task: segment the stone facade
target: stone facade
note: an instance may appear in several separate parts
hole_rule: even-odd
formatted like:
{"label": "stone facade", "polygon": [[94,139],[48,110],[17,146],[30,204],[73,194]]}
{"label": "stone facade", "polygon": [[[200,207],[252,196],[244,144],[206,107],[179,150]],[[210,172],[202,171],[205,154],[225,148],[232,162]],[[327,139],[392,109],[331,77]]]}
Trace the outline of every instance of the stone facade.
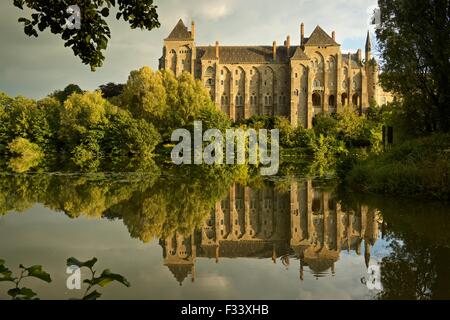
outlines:
{"label": "stone facade", "polygon": [[218,42],[213,46],[197,46],[195,42],[195,26],[193,22],[190,32],[181,19],[169,36],[164,41],[163,55],[159,62],[159,70],[171,70],[177,75],[185,71],[193,74],[196,79],[200,79],[208,89],[215,104],[233,120],[237,120],[255,115],[276,115],[288,118],[293,126],[301,125],[307,128],[312,127],[313,117],[318,114],[338,112],[344,105],[353,105],[362,113],[367,109],[372,101],[379,105],[389,102],[392,98],[382,90],[378,83],[379,68],[377,62],[371,57],[371,44],[369,32],[367,36],[364,60],[360,49],[354,54],[341,52],[340,46],[335,40],[335,32],[330,36],[318,25],[309,37],[305,38],[303,22],[300,28],[300,46],[293,46],[289,35],[282,46],[278,46],[274,41],[272,46],[220,46]]}

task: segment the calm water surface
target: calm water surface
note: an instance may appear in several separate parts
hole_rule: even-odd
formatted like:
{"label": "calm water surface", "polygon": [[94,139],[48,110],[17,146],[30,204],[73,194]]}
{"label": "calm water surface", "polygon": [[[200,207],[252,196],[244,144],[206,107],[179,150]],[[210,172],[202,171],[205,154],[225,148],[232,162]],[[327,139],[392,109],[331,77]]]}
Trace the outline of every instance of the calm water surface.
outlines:
{"label": "calm water surface", "polygon": [[[162,175],[130,174],[61,175],[49,174],[21,175],[5,175],[0,177],[0,258],[5,260],[7,266],[16,271],[19,264],[29,265],[40,264],[52,275],[52,284],[27,279],[26,285],[33,288],[41,299],[65,299],[82,296],[82,291],[71,291],[66,288],[66,259],[73,256],[83,260],[98,257],[97,269],[110,269],[125,276],[131,283],[130,289],[115,283],[101,290],[105,299],[434,299],[450,298],[450,204],[379,197],[364,197],[337,191],[333,183],[288,177],[266,180],[260,178],[238,182],[221,175],[193,176],[166,173]],[[6,298],[7,284],[0,282],[0,299]],[[369,285],[376,282],[378,278],[383,290],[374,289]],[[380,270],[380,274],[368,275],[368,270]]]}

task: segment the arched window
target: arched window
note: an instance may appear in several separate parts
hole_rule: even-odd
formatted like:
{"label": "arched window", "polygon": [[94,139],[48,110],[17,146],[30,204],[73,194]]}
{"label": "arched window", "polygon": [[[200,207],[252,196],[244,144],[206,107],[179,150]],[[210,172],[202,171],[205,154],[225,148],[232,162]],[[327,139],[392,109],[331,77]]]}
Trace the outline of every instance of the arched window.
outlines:
{"label": "arched window", "polygon": [[347,93],[343,93],[341,97],[341,103],[343,106],[347,105],[348,101],[347,103],[348,98]]}
{"label": "arched window", "polygon": [[320,94],[316,93],[313,93],[312,98],[313,106],[317,107],[321,106],[321,98]]}
{"label": "arched window", "polygon": [[328,104],[329,106],[334,107],[335,105],[335,97],[334,95],[330,95],[328,100]]}
{"label": "arched window", "polygon": [[221,99],[221,105],[225,105],[225,96],[222,96]]}
{"label": "arched window", "polygon": [[268,96],[265,96],[264,100],[266,107],[268,104]]}
{"label": "arched window", "polygon": [[354,94],[352,97],[352,103],[354,106],[358,106],[359,104],[359,98],[358,94]]}

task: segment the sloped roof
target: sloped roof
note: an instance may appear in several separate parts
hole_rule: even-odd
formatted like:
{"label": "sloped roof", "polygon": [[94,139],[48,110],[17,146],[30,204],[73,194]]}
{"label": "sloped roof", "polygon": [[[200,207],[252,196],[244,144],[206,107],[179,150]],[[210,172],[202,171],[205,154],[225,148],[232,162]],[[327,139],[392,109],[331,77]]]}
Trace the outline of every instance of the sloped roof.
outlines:
{"label": "sloped roof", "polygon": [[310,59],[304,52],[300,47],[296,47],[293,56],[292,55],[291,60],[308,60]]}
{"label": "sloped roof", "polygon": [[175,27],[170,34],[166,39],[167,40],[181,40],[190,39],[192,38],[191,33],[190,33],[182,20],[183,19],[180,19]]}
{"label": "sloped roof", "polygon": [[[220,63],[225,64],[241,63],[242,64],[248,63],[252,64],[261,63],[261,64],[268,63],[273,63],[273,46],[219,46],[219,59]],[[297,60],[302,59],[308,59],[301,48],[297,47],[291,47],[288,51],[288,48],[284,46],[277,46],[277,57],[276,62],[281,63],[288,63],[291,58],[295,56]],[[198,57],[204,60],[212,60],[216,59],[216,49],[213,45],[208,47],[197,47]]]}
{"label": "sloped roof", "polygon": [[305,46],[338,46],[339,44],[335,42],[332,37],[331,37],[319,26],[317,26],[311,35],[305,43]]}

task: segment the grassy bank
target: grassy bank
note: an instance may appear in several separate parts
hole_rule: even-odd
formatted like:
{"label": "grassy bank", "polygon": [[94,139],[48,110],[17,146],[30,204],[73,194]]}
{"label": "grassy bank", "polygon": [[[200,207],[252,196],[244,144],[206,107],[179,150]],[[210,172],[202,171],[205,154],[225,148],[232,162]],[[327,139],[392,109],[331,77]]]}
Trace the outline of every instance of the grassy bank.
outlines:
{"label": "grassy bank", "polygon": [[450,135],[439,134],[419,139],[411,140],[398,145],[383,154],[357,162],[347,174],[345,178],[346,185],[355,191],[362,192],[369,192],[409,197],[429,198],[443,200],[450,200]]}

